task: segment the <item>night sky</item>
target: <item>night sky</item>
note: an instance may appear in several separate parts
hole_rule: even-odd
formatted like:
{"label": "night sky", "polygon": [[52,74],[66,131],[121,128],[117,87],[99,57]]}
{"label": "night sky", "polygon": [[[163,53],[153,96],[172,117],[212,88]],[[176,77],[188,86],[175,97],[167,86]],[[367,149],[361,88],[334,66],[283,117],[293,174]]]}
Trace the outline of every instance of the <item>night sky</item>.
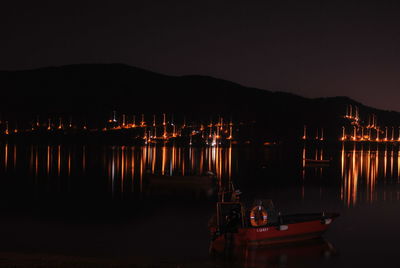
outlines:
{"label": "night sky", "polygon": [[28,69],[52,65],[61,65],[79,63],[124,63],[162,73],[174,75],[199,74],[212,76],[237,82],[241,84],[265,89],[286,91],[310,97],[346,95],[371,106],[400,111],[400,15],[400,6],[394,1],[329,1],[308,3],[304,1],[189,1],[166,0],[162,1],[52,1],[3,1],[0,8],[0,70]]}

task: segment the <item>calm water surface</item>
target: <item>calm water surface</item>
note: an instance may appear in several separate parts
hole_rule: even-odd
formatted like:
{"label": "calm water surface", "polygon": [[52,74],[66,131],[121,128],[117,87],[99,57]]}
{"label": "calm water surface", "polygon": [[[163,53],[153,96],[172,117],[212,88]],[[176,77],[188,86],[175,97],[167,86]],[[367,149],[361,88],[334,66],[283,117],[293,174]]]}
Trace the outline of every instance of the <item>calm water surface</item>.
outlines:
{"label": "calm water surface", "polygon": [[[384,265],[394,267],[400,265],[397,255],[400,232],[397,228],[400,224],[400,155],[396,146],[387,145],[378,148],[374,145],[349,144],[330,147],[311,145],[264,147],[220,147],[204,148],[155,145],[145,146],[34,145],[2,143],[0,147],[0,183],[1,235],[0,251],[5,252],[22,252],[26,253],[125,259],[135,262],[136,258],[148,257],[157,263],[182,263],[188,266],[196,264],[219,267],[316,267],[371,266]],[[341,213],[341,217],[333,224],[323,239],[289,246],[257,249],[239,248],[224,252],[210,252],[207,222],[214,209],[216,196],[212,189],[158,185],[148,180],[152,175],[185,176],[200,176],[210,171],[215,174],[221,187],[232,181],[243,191],[243,198],[250,199],[260,197],[273,199],[276,207],[283,213],[301,212],[332,211]],[[304,159],[332,159],[328,167],[308,165]]]}

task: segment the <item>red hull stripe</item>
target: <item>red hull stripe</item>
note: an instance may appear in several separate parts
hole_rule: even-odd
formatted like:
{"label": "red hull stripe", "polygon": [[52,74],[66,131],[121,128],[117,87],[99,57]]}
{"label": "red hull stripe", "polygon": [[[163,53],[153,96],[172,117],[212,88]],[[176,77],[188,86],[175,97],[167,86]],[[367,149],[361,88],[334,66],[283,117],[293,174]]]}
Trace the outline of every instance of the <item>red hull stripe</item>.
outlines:
{"label": "red hull stripe", "polygon": [[313,232],[315,233],[311,233],[296,235],[285,236],[279,237],[269,238],[258,240],[253,240],[247,241],[247,244],[250,245],[270,244],[280,243],[293,242],[299,241],[316,238],[321,236],[324,232]]}
{"label": "red hull stripe", "polygon": [[[321,223],[320,219],[315,221],[303,222],[291,224],[287,224],[287,230],[279,230],[277,226],[267,226],[254,228],[245,228],[239,229],[238,233],[233,234],[234,243],[243,244],[269,244],[291,242],[315,238],[321,236],[323,232],[325,232],[329,226],[329,225]],[[225,240],[223,235],[219,237],[215,242]]]}

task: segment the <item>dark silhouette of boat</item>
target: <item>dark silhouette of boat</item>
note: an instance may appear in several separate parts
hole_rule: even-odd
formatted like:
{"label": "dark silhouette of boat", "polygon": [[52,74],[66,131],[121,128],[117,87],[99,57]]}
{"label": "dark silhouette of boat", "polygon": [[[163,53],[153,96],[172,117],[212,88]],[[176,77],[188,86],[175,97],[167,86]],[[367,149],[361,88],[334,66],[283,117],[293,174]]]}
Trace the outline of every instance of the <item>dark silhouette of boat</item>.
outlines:
{"label": "dark silhouette of boat", "polygon": [[174,192],[182,192],[184,191],[198,193],[205,193],[206,195],[210,195],[214,194],[217,187],[217,180],[216,176],[212,173],[206,173],[208,174],[200,175],[181,176],[177,175],[166,175],[146,174],[144,178],[147,184],[148,188],[151,192],[159,192],[163,191]]}
{"label": "dark silhouette of boat", "polygon": [[310,167],[320,167],[329,166],[330,164],[330,160],[326,159],[305,159],[305,166]]}

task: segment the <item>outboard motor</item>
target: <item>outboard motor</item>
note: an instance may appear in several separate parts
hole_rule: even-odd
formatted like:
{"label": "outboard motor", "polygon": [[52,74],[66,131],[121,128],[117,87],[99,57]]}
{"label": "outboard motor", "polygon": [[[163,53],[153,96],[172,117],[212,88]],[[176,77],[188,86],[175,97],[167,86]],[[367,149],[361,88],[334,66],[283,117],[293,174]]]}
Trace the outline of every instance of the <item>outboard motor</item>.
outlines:
{"label": "outboard motor", "polygon": [[232,233],[238,233],[238,228],[243,227],[243,211],[241,203],[237,202],[218,202],[217,205],[217,227],[219,234]]}

